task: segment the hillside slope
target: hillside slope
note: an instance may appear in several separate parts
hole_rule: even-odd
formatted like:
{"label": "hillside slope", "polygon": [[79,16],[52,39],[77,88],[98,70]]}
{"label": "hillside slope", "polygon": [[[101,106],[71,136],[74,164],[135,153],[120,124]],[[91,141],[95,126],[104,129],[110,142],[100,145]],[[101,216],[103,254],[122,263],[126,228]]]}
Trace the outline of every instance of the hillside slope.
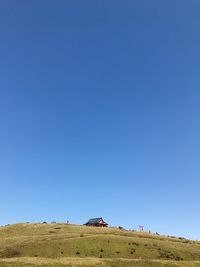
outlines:
{"label": "hillside slope", "polygon": [[116,229],[118,228],[103,228],[89,227],[77,225],[57,224],[16,224],[4,227],[0,227],[0,258],[5,259],[5,258],[32,257],[40,259],[41,258],[49,258],[51,259],[68,257],[79,258],[85,258],[128,259],[161,260],[172,260],[177,262],[188,261],[200,261],[200,242],[191,241],[184,239],[164,237],[142,232],[135,232]]}

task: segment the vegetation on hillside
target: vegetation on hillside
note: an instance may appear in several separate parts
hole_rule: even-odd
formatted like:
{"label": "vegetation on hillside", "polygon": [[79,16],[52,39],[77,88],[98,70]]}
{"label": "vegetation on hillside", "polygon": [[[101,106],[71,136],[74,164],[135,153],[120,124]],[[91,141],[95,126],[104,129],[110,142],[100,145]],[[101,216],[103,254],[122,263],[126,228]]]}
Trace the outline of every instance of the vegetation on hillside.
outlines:
{"label": "vegetation on hillside", "polygon": [[98,265],[104,267],[109,266],[113,266],[159,267],[163,266],[170,267],[177,266],[190,267],[188,266],[200,267],[200,242],[193,241],[182,238],[166,237],[143,232],[135,232],[122,229],[107,227],[109,228],[103,228],[89,227],[77,225],[61,224],[27,224],[16,224],[0,228],[0,266],[19,264],[35,264],[57,266],[61,265],[70,266],[94,266]]}

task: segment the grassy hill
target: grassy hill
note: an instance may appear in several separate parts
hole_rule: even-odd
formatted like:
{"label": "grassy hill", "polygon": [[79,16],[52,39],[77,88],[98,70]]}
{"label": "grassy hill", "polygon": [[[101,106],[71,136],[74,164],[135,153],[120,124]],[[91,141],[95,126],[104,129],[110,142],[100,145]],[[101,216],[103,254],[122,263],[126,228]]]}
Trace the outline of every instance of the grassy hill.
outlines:
{"label": "grassy hill", "polygon": [[160,236],[143,232],[135,232],[123,230],[116,228],[103,228],[89,227],[77,225],[57,224],[16,224],[11,226],[0,227],[0,266],[38,265],[43,266],[51,265],[52,266],[100,266],[104,267],[109,266],[118,267],[116,266],[159,267],[164,266],[168,267],[173,266],[196,267],[200,267],[200,242],[192,241],[181,238],[176,238]]}

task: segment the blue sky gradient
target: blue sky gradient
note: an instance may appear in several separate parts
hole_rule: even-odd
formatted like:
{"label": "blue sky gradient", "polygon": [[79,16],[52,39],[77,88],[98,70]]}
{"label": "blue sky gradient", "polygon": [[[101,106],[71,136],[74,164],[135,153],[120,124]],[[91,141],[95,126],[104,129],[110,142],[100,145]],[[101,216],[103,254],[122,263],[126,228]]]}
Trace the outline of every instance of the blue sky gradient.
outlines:
{"label": "blue sky gradient", "polygon": [[103,216],[109,224],[135,229],[141,224],[148,230],[196,239],[200,239],[199,221],[200,197],[200,137],[200,79],[200,4],[198,0],[177,0],[163,1],[157,0],[113,1],[74,0],[68,1],[11,0],[0,2],[0,183],[1,187],[0,202],[0,224],[4,224],[25,221],[69,221],[73,223],[85,223],[90,217]]}

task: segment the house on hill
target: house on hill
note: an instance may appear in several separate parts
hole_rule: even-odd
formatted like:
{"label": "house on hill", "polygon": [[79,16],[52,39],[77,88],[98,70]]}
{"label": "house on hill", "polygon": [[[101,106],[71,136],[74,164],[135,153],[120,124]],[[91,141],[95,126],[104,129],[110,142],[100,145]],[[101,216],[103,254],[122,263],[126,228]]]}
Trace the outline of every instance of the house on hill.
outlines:
{"label": "house on hill", "polygon": [[89,226],[102,227],[106,227],[109,225],[102,219],[104,218],[99,217],[101,218],[93,218],[91,219],[86,223],[83,225]]}

